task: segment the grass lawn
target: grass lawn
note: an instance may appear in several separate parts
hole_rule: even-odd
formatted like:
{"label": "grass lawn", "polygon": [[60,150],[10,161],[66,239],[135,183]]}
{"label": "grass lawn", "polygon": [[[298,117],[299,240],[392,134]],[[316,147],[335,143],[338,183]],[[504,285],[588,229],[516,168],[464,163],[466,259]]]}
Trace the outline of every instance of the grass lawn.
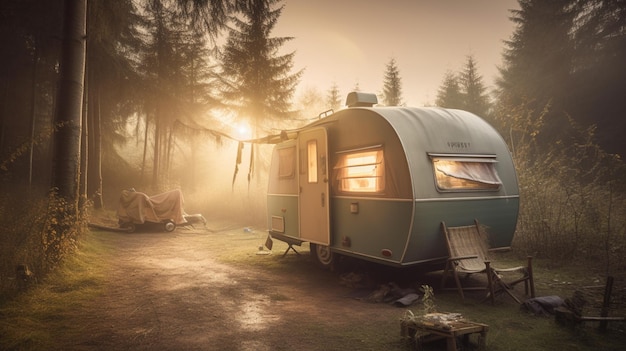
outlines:
{"label": "grass lawn", "polygon": [[[0,305],[0,350],[42,350],[53,344],[54,336],[74,330],[70,324],[72,315],[105,291],[105,278],[109,269],[110,247],[91,231],[83,240],[79,250],[47,279],[16,299]],[[588,323],[575,329],[557,325],[553,317],[536,317],[522,310],[510,299],[505,296],[499,297],[495,305],[480,302],[480,298],[470,294],[464,303],[454,291],[437,291],[439,277],[436,272],[423,275],[417,284],[431,284],[435,289],[435,303],[438,311],[460,313],[467,319],[489,325],[487,340],[488,350],[496,351],[501,350],[625,350],[626,340],[623,322],[610,323],[608,332],[600,333],[597,329],[597,322]],[[262,230],[242,238],[242,227],[231,226],[207,239],[206,245],[220,262],[244,269],[250,266],[277,274],[310,274],[312,280],[319,276],[308,259],[308,247],[304,245],[298,249],[302,255],[291,254],[280,257],[287,246],[283,243],[275,241],[274,253],[261,260],[250,248],[257,248],[266,236]],[[537,296],[555,295],[565,298],[570,297],[576,289],[590,285],[603,286],[605,278],[578,266],[551,267],[545,262],[536,259],[534,266]],[[390,341],[383,349],[390,350],[411,349],[400,337],[400,320],[407,309],[391,307],[387,312],[391,317],[380,328],[391,328]],[[369,340],[372,330],[360,327],[358,320],[348,333],[361,340]],[[319,275],[324,282],[332,284],[340,282],[340,274],[334,275]],[[337,332],[318,326],[318,336],[340,337]],[[509,254],[502,254],[500,259],[515,264],[516,259]],[[442,343],[427,344],[425,350],[436,350],[442,348]],[[417,314],[421,313],[421,303],[407,308]],[[363,303],[363,308],[368,308],[368,303]],[[379,349],[373,346],[367,349]]]}

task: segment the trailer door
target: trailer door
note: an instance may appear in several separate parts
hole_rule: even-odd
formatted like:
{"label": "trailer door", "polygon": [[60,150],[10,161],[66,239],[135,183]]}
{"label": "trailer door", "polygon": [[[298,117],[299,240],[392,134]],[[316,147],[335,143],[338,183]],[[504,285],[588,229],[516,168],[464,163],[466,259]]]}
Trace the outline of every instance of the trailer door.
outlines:
{"label": "trailer door", "polygon": [[300,235],[302,240],[328,246],[330,242],[329,217],[329,177],[327,147],[327,132],[323,127],[300,132],[299,140],[300,160],[300,175],[299,179],[300,192],[299,201]]}

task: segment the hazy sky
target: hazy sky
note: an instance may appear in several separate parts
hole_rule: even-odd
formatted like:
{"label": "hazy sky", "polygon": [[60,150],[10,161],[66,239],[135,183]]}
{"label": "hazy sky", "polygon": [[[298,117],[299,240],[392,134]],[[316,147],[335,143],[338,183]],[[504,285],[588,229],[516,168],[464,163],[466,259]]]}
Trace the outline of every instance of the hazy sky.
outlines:
{"label": "hazy sky", "polygon": [[489,88],[493,87],[503,48],[503,41],[509,39],[514,29],[509,10],[519,8],[517,0],[286,0],[284,9],[271,35],[275,37],[290,36],[295,38],[283,46],[283,52],[295,51],[294,70],[305,68],[299,88],[313,87],[326,94],[333,82],[337,83],[343,97],[358,83],[361,91],[378,93],[382,91],[385,67],[391,58],[396,59],[402,81],[403,96],[408,106],[421,106],[427,103],[434,103],[437,91],[447,70],[460,71],[465,64],[467,55],[472,54],[478,63],[478,71],[483,77],[483,81]]}

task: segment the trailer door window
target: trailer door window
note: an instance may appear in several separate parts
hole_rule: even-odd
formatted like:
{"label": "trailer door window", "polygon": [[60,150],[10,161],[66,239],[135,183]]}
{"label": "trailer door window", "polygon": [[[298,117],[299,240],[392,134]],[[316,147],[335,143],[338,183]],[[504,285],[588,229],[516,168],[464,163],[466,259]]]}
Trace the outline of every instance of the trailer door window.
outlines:
{"label": "trailer door window", "polygon": [[338,190],[344,192],[381,193],[384,189],[384,170],[383,149],[370,150],[339,153],[338,160],[335,170],[337,171]]}
{"label": "trailer door window", "polygon": [[444,191],[483,190],[495,190],[499,189],[502,183],[495,168],[496,160],[491,158],[440,158],[436,157],[432,159],[436,182],[438,189]]}
{"label": "trailer door window", "polygon": [[308,183],[317,183],[318,179],[318,174],[317,151],[317,140],[311,140],[307,143],[308,177]]}
{"label": "trailer door window", "polygon": [[278,163],[279,167],[278,171],[278,175],[280,179],[286,179],[293,178],[295,174],[295,159],[296,157],[295,146],[291,146],[293,147],[283,148],[278,150],[278,156],[279,158]]}

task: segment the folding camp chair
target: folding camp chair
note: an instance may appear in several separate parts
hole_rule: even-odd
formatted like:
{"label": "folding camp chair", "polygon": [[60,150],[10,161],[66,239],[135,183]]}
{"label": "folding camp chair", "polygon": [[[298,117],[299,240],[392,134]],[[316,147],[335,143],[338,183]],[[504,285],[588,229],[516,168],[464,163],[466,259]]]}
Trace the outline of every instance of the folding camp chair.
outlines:
{"label": "folding camp chair", "polygon": [[[446,239],[449,254],[442,279],[442,288],[445,288],[445,283],[449,274],[453,275],[459,293],[464,301],[464,290],[488,290],[485,300],[490,299],[493,305],[495,301],[495,296],[504,292],[510,296],[517,302],[521,304],[520,300],[513,294],[512,290],[517,283],[524,282],[526,295],[535,296],[534,284],[532,270],[532,257],[528,257],[527,266],[523,266],[503,269],[492,266],[488,256],[488,239],[479,223],[476,219],[473,225],[454,227],[447,227],[443,221],[441,227]],[[459,274],[471,275],[478,273],[487,275],[487,286],[477,287],[462,286]],[[522,278],[509,282],[505,282],[500,274],[506,272],[521,272]]]}

